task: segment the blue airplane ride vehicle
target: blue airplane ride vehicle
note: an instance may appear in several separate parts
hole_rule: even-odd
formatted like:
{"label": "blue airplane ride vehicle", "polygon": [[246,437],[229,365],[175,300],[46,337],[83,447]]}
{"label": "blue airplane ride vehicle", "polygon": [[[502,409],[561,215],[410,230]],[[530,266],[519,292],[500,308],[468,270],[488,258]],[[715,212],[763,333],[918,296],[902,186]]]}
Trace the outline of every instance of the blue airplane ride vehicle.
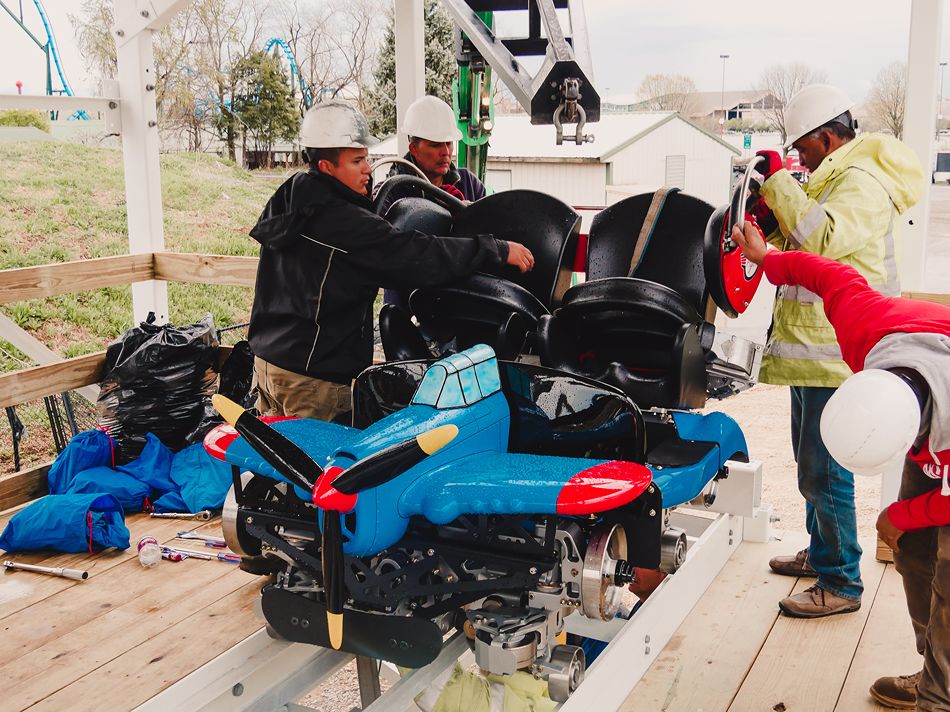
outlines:
{"label": "blue airplane ride vehicle", "polygon": [[500,675],[524,669],[547,680],[551,699],[565,701],[584,678],[583,650],[557,642],[568,614],[606,621],[618,615],[622,591],[640,567],[675,572],[688,552],[685,532],[668,524],[671,508],[712,495],[711,483],[728,476],[728,461],[748,461],[748,449],[739,425],[725,414],[699,412],[707,397],[729,395],[754,383],[758,352],[753,346],[714,334],[711,301],[732,317],[744,310],[760,277],[727,239],[738,209],[718,209],[672,189],[630,198],[600,212],[591,226],[587,251],[587,281],[569,288],[570,269],[581,220],[571,208],[545,194],[507,190],[471,205],[412,196],[385,202],[382,212],[395,223],[464,238],[498,224],[533,250],[537,261],[534,273],[479,274],[457,284],[417,290],[382,308],[379,325],[387,361],[364,371],[355,382],[352,426],[304,419],[255,417],[218,395],[213,400],[229,424],[217,427],[204,441],[209,453],[233,465],[234,482],[222,515],[228,545],[271,579],[262,589],[261,606],[271,635],[418,667],[433,661],[452,627],[465,631],[481,668]]}

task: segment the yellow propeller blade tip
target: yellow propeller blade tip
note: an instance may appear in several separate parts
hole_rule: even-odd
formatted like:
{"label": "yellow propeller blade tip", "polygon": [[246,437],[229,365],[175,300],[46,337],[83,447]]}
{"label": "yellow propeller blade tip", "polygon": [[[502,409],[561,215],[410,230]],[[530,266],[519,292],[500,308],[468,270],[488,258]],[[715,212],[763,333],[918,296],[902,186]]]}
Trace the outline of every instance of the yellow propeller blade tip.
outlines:
{"label": "yellow propeller blade tip", "polygon": [[219,394],[214,394],[211,398],[212,405],[227,422],[234,425],[238,419],[245,411],[241,406],[224,396]]}
{"label": "yellow propeller blade tip", "polygon": [[416,437],[418,446],[428,455],[430,455],[442,448],[457,436],[458,432],[458,427],[452,424],[447,424],[433,429]]}
{"label": "yellow propeller blade tip", "polygon": [[327,612],[327,619],[329,638],[331,645],[335,650],[339,650],[342,644],[343,634],[343,615]]}

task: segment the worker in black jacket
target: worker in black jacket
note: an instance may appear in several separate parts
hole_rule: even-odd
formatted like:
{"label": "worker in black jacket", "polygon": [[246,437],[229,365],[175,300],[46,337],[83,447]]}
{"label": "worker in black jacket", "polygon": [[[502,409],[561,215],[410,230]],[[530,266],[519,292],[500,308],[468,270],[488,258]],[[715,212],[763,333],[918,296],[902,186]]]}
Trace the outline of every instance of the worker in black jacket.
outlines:
{"label": "worker in black jacket", "polygon": [[482,234],[474,238],[441,237],[397,229],[375,214],[366,189],[371,175],[366,150],[373,142],[364,116],[352,106],[337,101],[321,103],[307,112],[301,128],[301,140],[310,169],[287,180],[271,198],[250,235],[262,245],[248,337],[255,356],[255,377],[259,395],[258,408],[263,412],[331,420],[343,418],[351,408],[350,386],[353,378],[371,364],[373,349],[373,304],[380,287],[410,288],[447,283],[473,272],[506,263],[526,272],[533,268],[534,256],[523,245]]}

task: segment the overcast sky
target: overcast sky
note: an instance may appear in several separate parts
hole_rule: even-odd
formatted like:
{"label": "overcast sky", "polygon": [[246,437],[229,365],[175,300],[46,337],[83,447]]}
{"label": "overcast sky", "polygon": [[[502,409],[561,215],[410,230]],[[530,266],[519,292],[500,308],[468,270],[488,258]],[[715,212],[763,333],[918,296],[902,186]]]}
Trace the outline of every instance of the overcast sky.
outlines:
{"label": "overcast sky", "polygon": [[[801,0],[780,3],[766,0],[756,3],[709,0],[675,0],[668,2],[637,0],[589,0],[585,1],[596,83],[601,95],[633,94],[644,76],[651,73],[680,73],[691,77],[700,91],[719,91],[722,79],[722,54],[730,55],[725,65],[726,90],[751,89],[764,66],[798,60],[825,71],[832,83],[838,84],[860,102],[880,68],[895,60],[906,61],[911,0]],[[5,12],[0,11],[0,93],[13,93],[17,79],[24,83],[24,93],[43,93],[45,85],[43,55]],[[45,0],[45,7],[53,27],[67,77],[79,93],[89,92],[94,84],[77,51],[68,12],[77,12],[79,0]],[[42,40],[46,39],[32,0],[3,0],[17,13],[22,2],[26,23]],[[943,58],[950,58],[950,10],[946,10],[943,23]],[[388,0],[380,0],[381,9],[388,5]]]}

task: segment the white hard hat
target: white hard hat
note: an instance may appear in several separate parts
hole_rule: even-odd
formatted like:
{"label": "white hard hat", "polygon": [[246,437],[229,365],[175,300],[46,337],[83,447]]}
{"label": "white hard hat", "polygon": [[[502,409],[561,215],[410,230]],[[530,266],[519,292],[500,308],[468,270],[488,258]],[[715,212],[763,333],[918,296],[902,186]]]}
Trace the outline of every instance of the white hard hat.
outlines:
{"label": "white hard hat", "polygon": [[820,422],[821,436],[829,452],[837,462],[857,475],[876,475],[892,468],[902,461],[918,433],[921,416],[920,406],[916,395],[908,383],[890,371],[869,368],[856,374],[843,383],[826,403]]}
{"label": "white hard hat", "polygon": [[356,148],[369,147],[379,142],[370,133],[367,120],[363,114],[352,106],[344,102],[335,100],[320,103],[309,109],[303,119],[300,132],[300,144],[306,148]]}
{"label": "white hard hat", "polygon": [[800,138],[854,107],[854,102],[842,91],[836,87],[825,84],[814,84],[802,88],[790,98],[784,109],[784,120],[787,137],[784,148],[788,148]]}
{"label": "white hard hat", "polygon": [[462,133],[458,128],[453,110],[448,104],[437,97],[429,95],[418,99],[409,106],[404,117],[401,133],[412,137],[416,137],[439,143],[457,141],[462,138]]}

